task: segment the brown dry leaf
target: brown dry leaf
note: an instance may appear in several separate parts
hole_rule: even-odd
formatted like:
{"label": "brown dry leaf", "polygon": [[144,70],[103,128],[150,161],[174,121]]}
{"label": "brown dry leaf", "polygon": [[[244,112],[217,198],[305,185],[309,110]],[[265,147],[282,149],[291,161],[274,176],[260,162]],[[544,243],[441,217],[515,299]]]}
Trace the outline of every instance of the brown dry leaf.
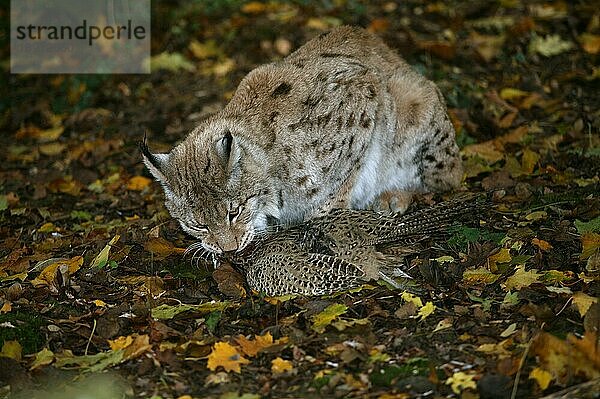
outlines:
{"label": "brown dry leaf", "polygon": [[454,58],[456,53],[456,45],[452,43],[448,42],[436,41],[418,41],[417,44],[418,47],[438,57],[446,60],[450,60]]}
{"label": "brown dry leaf", "polygon": [[254,357],[259,352],[266,348],[270,347],[274,344],[272,335],[268,331],[265,335],[261,336],[255,336],[255,340],[250,340],[242,335],[238,336],[235,340],[239,344],[241,349],[244,354],[250,357]]}
{"label": "brown dry leaf", "polygon": [[278,374],[293,370],[293,365],[291,361],[282,359],[283,358],[278,357],[272,360],[271,370],[274,374]]}
{"label": "brown dry leaf", "polygon": [[60,260],[51,264],[43,269],[37,278],[31,280],[31,284],[36,288],[45,286],[50,287],[54,287],[57,273],[61,268],[61,273],[65,273],[69,276],[74,274],[83,264],[83,256],[76,256],[67,260]]}
{"label": "brown dry leaf", "polygon": [[250,363],[250,361],[239,354],[236,348],[226,342],[217,342],[212,351],[208,356],[207,368],[214,372],[219,367],[223,367],[224,370],[228,372],[233,371],[237,373],[241,373],[241,365]]}
{"label": "brown dry leaf", "polygon": [[236,298],[242,298],[246,296],[245,283],[245,278],[228,263],[223,263],[213,271],[212,275],[213,279],[217,282],[219,291],[225,295]]}
{"label": "brown dry leaf", "polygon": [[594,54],[598,54],[600,51],[600,35],[590,34],[588,33],[584,33],[578,37],[582,47],[587,53]]}
{"label": "brown dry leaf", "polygon": [[113,351],[122,350],[124,351],[123,359],[126,360],[135,358],[148,351],[153,347],[149,342],[149,335],[139,335],[136,333],[129,336],[123,336],[119,337],[114,340],[108,340],[109,345]]}
{"label": "brown dry leaf", "polygon": [[600,234],[591,232],[586,232],[581,236],[581,240],[583,248],[580,258],[582,260],[588,259],[590,257],[600,248]]}
{"label": "brown dry leaf", "polygon": [[367,28],[370,32],[376,33],[380,33],[385,32],[388,30],[390,23],[388,19],[386,18],[377,18],[372,20],[369,24]]}
{"label": "brown dry leaf", "polygon": [[553,248],[553,246],[549,243],[547,241],[536,238],[533,238],[531,242],[532,242],[532,244],[539,248],[539,249],[543,251],[547,251]]}
{"label": "brown dry leaf", "polygon": [[131,285],[136,286],[136,291],[142,294],[150,295],[156,298],[165,293],[164,282],[162,278],[157,276],[133,276],[129,276],[117,279],[121,282]]}
{"label": "brown dry leaf", "polygon": [[595,333],[586,333],[583,339],[579,339],[572,335],[568,335],[567,340],[562,340],[548,333],[545,332],[538,335],[534,340],[531,346],[531,350],[532,354],[538,357],[541,367],[551,373],[557,380],[561,384],[565,384],[573,377],[580,376],[591,379],[600,377],[600,355],[599,348],[597,344],[597,337]]}
{"label": "brown dry leaf", "polygon": [[494,36],[490,35],[481,35],[474,31],[470,33],[468,40],[475,50],[478,56],[485,62],[489,62],[496,58],[500,52],[505,41],[505,36],[503,35]]}
{"label": "brown dry leaf", "polygon": [[9,313],[12,309],[12,305],[10,301],[5,301],[0,309],[0,314],[2,314]]}
{"label": "brown dry leaf", "polygon": [[152,237],[144,243],[144,248],[148,251],[152,253],[160,258],[164,258],[169,256],[173,254],[181,254],[185,252],[185,248],[181,248],[175,247],[172,243],[165,239],[160,237]]}
{"label": "brown dry leaf", "polygon": [[129,179],[129,180],[127,184],[127,188],[128,190],[137,191],[141,191],[147,187],[149,186],[152,181],[152,180],[146,177],[142,176],[134,176]]}

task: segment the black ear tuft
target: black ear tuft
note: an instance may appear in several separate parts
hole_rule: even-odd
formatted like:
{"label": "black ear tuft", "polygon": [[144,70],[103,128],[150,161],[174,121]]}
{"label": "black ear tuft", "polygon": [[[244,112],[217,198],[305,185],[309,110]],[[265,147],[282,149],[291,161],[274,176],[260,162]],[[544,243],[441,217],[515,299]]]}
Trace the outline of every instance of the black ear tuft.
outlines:
{"label": "black ear tuft", "polygon": [[156,155],[150,152],[149,148],[147,144],[147,137],[145,132],[144,135],[143,141],[138,143],[138,147],[141,153],[147,162],[148,162],[157,169],[160,170],[162,165],[160,161]]}
{"label": "black ear tuft", "polygon": [[219,147],[220,147],[218,152],[221,158],[223,165],[227,165],[231,156],[231,154],[233,143],[233,137],[230,130],[226,130],[224,133],[224,137],[219,141]]}

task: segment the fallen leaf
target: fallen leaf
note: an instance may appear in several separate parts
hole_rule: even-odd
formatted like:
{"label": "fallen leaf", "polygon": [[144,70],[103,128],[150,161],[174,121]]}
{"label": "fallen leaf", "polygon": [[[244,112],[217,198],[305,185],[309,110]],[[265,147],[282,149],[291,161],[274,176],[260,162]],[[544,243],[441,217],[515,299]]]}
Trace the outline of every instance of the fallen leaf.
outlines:
{"label": "fallen leaf", "polygon": [[137,191],[141,191],[147,187],[149,186],[152,181],[152,180],[146,177],[142,176],[134,176],[129,179],[129,180],[127,184],[127,188],[128,190]]}
{"label": "fallen leaf", "polygon": [[227,372],[233,371],[237,373],[241,373],[241,365],[250,363],[250,361],[239,354],[236,348],[226,342],[217,342],[214,347],[212,352],[208,356],[207,368],[214,372],[218,367],[222,367]]}
{"label": "fallen leaf", "polygon": [[445,384],[450,385],[452,389],[455,394],[460,394],[463,390],[470,389],[476,390],[476,383],[474,379],[474,375],[467,374],[463,372],[456,372],[450,377],[446,380]]}
{"label": "fallen leaf", "polygon": [[447,329],[452,327],[453,325],[453,319],[451,318],[445,318],[439,322],[438,323],[433,331],[434,332],[435,332]]}
{"label": "fallen leaf", "polygon": [[548,333],[543,332],[536,336],[530,348],[532,354],[538,358],[541,367],[551,373],[558,383],[564,384],[574,377],[580,376],[589,379],[600,378],[600,354],[596,340],[597,340],[596,334],[587,332],[582,340],[568,334],[567,340],[562,340]]}
{"label": "fallen leaf", "polygon": [[175,53],[163,52],[157,55],[156,55],[151,58],[151,70],[155,71],[161,69],[165,69],[174,72],[178,72],[181,70],[192,72],[196,70],[195,65],[189,61],[180,53]]}
{"label": "fallen leaf", "polygon": [[429,316],[430,315],[434,312],[436,308],[434,304],[430,301],[427,301],[425,305],[420,308],[418,312],[418,316],[420,316],[422,320]]}
{"label": "fallen leaf", "polygon": [[532,244],[539,248],[539,249],[543,251],[547,251],[553,248],[553,246],[549,243],[547,241],[536,238],[533,238],[532,240]]}
{"label": "fallen leaf", "polygon": [[313,323],[311,328],[318,333],[324,332],[326,327],[334,320],[339,316],[345,313],[348,309],[346,305],[340,304],[332,304],[320,313],[312,317]]}
{"label": "fallen leaf", "polygon": [[489,267],[491,272],[498,272],[498,264],[502,264],[510,262],[512,259],[509,248],[501,248],[500,251],[495,254],[488,257],[488,261]]}
{"label": "fallen leaf", "polygon": [[250,2],[245,4],[241,7],[241,11],[248,14],[258,14],[262,13],[267,9],[267,5],[264,3],[256,1],[252,1]]}
{"label": "fallen leaf", "polygon": [[233,305],[229,302],[216,302],[208,302],[195,305],[184,304],[171,306],[164,304],[154,308],[151,311],[151,316],[155,319],[160,320],[171,319],[181,313],[189,311],[193,311],[202,315],[216,311],[222,311]]}
{"label": "fallen leaf", "polygon": [[283,358],[278,357],[272,360],[271,370],[274,374],[278,374],[293,370],[293,366],[291,361],[282,359]]}
{"label": "fallen leaf", "polygon": [[579,259],[584,260],[590,258],[600,247],[600,234],[589,232],[585,232],[587,233],[582,234],[581,239],[583,249]]}
{"label": "fallen leaf", "polygon": [[535,367],[529,374],[529,379],[535,380],[542,391],[547,389],[551,382],[553,378],[552,373],[549,372],[539,367]]}
{"label": "fallen leaf", "polygon": [[582,292],[575,292],[573,295],[573,303],[577,308],[579,312],[581,317],[585,316],[589,309],[593,304],[598,302],[598,298],[590,296]]}
{"label": "fallen leaf", "polygon": [[507,100],[511,100],[520,98],[529,95],[529,92],[523,91],[519,89],[513,88],[505,88],[501,89],[499,94],[502,99]]}
{"label": "fallen leaf", "polygon": [[19,362],[21,361],[22,357],[22,349],[21,345],[18,341],[14,340],[5,340],[3,343],[2,348],[0,353],[0,357],[6,357],[11,358]]}
{"label": "fallen leaf", "polygon": [[92,261],[90,267],[93,268],[102,268],[108,263],[108,259],[110,251],[113,245],[120,239],[120,235],[115,235],[100,252]]}
{"label": "fallen leaf", "polygon": [[45,286],[50,287],[54,287],[57,274],[59,271],[59,267],[61,273],[66,273],[70,276],[77,272],[83,264],[83,256],[76,256],[67,260],[59,260],[45,267],[35,279],[31,280],[31,284],[35,287],[40,287]]}
{"label": "fallen leaf", "polygon": [[185,252],[185,248],[179,248],[174,245],[169,241],[163,238],[159,237],[150,237],[144,244],[144,249],[151,252],[155,255],[162,259],[167,257],[173,254],[182,254]]}
{"label": "fallen leaf", "polygon": [[597,217],[587,222],[584,222],[576,219],[574,223],[578,231],[581,234],[591,232],[600,233],[600,216]]}
{"label": "fallen leaf", "polygon": [[486,268],[481,267],[476,269],[470,270],[465,270],[463,273],[463,282],[469,285],[484,284],[492,284],[497,281],[500,276],[499,274],[495,274]]}
{"label": "fallen leaf", "polygon": [[582,33],[578,39],[584,51],[590,54],[596,54],[600,52],[600,35],[598,35],[587,33]]}
{"label": "fallen leaf", "polygon": [[524,265],[518,265],[515,273],[506,280],[505,284],[506,290],[512,290],[514,289],[519,290],[524,287],[527,287],[534,283],[539,281],[539,277],[543,275],[537,272],[537,269],[533,269],[526,271]]}
{"label": "fallen leaf", "polygon": [[411,293],[407,292],[402,292],[401,297],[404,301],[412,303],[417,307],[422,309],[423,305],[421,298]]}
{"label": "fallen leaf", "polygon": [[124,337],[124,336],[119,337],[114,340],[108,340],[109,345],[112,351],[123,350],[123,360],[127,360],[135,358],[148,351],[153,347],[149,343],[149,335],[140,335],[136,333],[129,336]]}
{"label": "fallen leaf", "polygon": [[556,35],[548,35],[542,38],[541,36],[534,35],[529,45],[529,51],[532,53],[537,53],[542,55],[546,57],[554,56],[562,53],[569,50],[573,47],[573,43],[569,41],[563,40],[559,35],[555,34]]}
{"label": "fallen leaf", "polygon": [[239,344],[239,345],[245,355],[252,357],[256,356],[258,352],[273,345],[273,338],[269,331],[265,335],[261,336],[255,336],[255,340],[248,340],[245,336],[241,335],[234,340]]}
{"label": "fallen leaf", "polygon": [[46,348],[45,348],[35,354],[35,358],[32,363],[29,370],[33,370],[37,368],[51,364],[54,361],[55,357],[53,352]]}

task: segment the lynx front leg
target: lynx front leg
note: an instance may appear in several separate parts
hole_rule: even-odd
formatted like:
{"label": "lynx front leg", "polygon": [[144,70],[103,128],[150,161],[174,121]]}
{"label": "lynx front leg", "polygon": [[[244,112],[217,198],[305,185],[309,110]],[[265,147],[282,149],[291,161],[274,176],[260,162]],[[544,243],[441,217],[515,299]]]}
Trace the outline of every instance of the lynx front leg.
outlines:
{"label": "lynx front leg", "polygon": [[383,193],[377,198],[375,200],[371,206],[371,209],[378,212],[391,213],[404,213],[411,203],[414,193],[409,191],[393,190],[395,191],[387,191]]}

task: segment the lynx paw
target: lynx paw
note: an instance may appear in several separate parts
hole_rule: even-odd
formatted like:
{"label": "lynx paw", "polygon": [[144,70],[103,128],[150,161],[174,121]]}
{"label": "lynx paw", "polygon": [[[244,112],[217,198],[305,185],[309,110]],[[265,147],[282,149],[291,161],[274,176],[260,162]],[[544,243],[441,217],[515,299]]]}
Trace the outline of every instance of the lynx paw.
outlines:
{"label": "lynx paw", "polygon": [[381,194],[374,202],[371,207],[375,211],[379,212],[396,213],[404,213],[411,203],[413,197],[413,193],[404,191],[388,191]]}

